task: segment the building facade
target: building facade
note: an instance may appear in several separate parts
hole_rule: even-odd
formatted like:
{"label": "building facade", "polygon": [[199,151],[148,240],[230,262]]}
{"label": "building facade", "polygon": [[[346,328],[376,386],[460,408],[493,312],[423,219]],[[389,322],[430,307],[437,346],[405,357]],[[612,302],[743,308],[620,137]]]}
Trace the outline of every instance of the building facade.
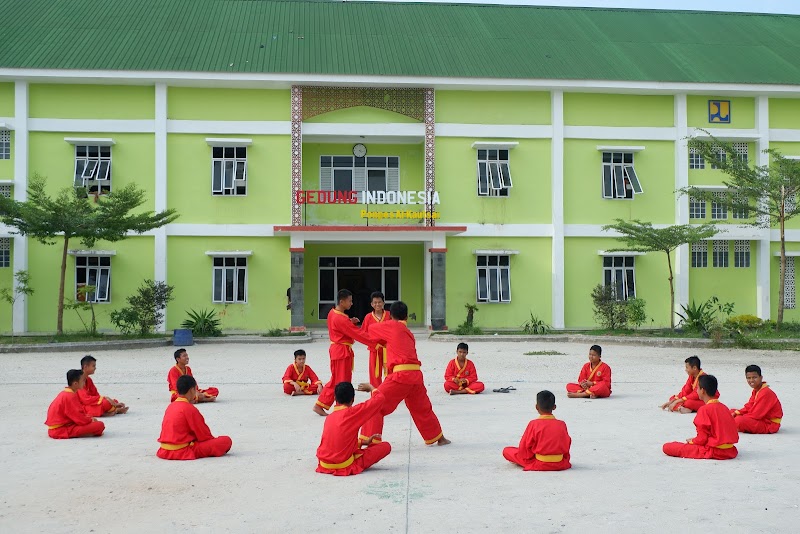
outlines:
{"label": "building facade", "polygon": [[[100,328],[111,329],[109,317],[145,279],[163,280],[176,287],[163,328],[178,328],[189,310],[216,309],[226,330],[258,331],[321,326],[339,288],[354,291],[356,315],[367,314],[370,292],[381,289],[389,301],[401,299],[409,304],[410,324],[440,329],[463,322],[466,304],[478,304],[477,324],[489,328],[516,328],[534,314],[556,328],[582,328],[594,326],[590,293],[597,284],[617,284],[621,298],[636,296],[647,301],[648,326],[669,326],[669,289],[664,255],[606,252],[618,243],[602,226],[618,219],[637,219],[663,225],[719,221],[727,230],[705,243],[682,247],[673,256],[678,304],[716,297],[735,303],[736,314],[775,315],[779,271],[777,231],[742,225],[748,214],[726,212],[718,203],[699,203],[675,192],[692,184],[725,193],[723,173],[686,148],[688,136],[708,134],[735,144],[741,158],[758,165],[768,164],[767,147],[800,157],[800,81],[771,79],[785,65],[732,67],[731,80],[671,80],[653,74],[627,79],[520,76],[510,66],[506,76],[408,74],[375,71],[368,74],[306,71],[211,72],[207,69],[133,69],[110,62],[103,66],[24,64],[0,57],[0,193],[25,201],[29,178],[43,175],[52,194],[76,184],[89,189],[89,203],[132,182],[147,192],[146,210],[176,209],[179,220],[154,232],[90,248],[71,242],[66,295],[74,299],[81,285],[93,285]],[[36,293],[14,305],[0,304],[0,331],[43,332],[55,330],[60,250],[0,227],[0,287],[12,285],[14,271],[28,270]],[[407,8],[431,17],[478,12],[487,17],[573,16],[606,20],[605,11],[491,6],[341,5],[295,2],[264,2],[288,9],[374,10],[391,15]],[[795,306],[794,257],[800,255],[800,221],[790,221],[787,235],[790,258],[786,286],[786,319],[800,319]],[[656,23],[667,14],[616,10],[611,15]],[[759,16],[760,24],[800,28],[795,17]],[[719,24],[733,29],[746,15],[719,15]],[[65,330],[80,329],[78,317],[65,311]],[[694,24],[693,14],[670,14],[684,27]],[[626,61],[643,60],[630,49]]]}

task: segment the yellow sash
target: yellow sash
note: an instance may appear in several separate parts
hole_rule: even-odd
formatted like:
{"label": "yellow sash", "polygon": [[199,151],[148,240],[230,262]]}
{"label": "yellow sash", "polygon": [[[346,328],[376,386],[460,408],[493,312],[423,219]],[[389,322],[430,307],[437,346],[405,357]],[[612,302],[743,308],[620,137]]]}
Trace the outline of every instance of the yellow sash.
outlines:
{"label": "yellow sash", "polygon": [[421,366],[416,364],[401,364],[393,366],[393,372],[408,371],[417,371],[421,369]]}
{"label": "yellow sash", "polygon": [[193,446],[195,442],[191,442],[187,443],[179,444],[161,443],[160,448],[171,451],[179,450],[185,448],[189,446]]}
{"label": "yellow sash", "polygon": [[542,462],[550,463],[554,463],[559,462],[563,460],[563,454],[545,455],[535,454],[535,459],[536,459]]}
{"label": "yellow sash", "polygon": [[360,454],[355,454],[343,462],[334,464],[330,463],[324,462],[320,459],[319,463],[323,468],[335,470],[336,469],[342,469],[350,466],[354,461],[358,457],[363,456]]}
{"label": "yellow sash", "polygon": [[734,447],[734,445],[732,444],[723,444],[715,446],[715,448],[722,449],[729,449]]}

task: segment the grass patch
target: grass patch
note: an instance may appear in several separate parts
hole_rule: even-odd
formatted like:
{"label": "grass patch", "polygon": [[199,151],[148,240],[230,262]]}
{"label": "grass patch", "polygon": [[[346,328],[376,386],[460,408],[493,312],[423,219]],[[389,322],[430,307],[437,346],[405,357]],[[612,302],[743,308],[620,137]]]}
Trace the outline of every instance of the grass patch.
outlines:
{"label": "grass patch", "polygon": [[164,339],[172,337],[164,334],[128,335],[104,334],[99,333],[93,336],[85,333],[68,333],[61,335],[40,335],[32,336],[28,335],[16,336],[0,336],[0,345],[17,344],[21,345],[78,342],[116,341],[125,340],[154,339]]}
{"label": "grass patch", "polygon": [[266,333],[261,335],[261,337],[296,337],[303,336],[307,335],[306,332],[292,332],[280,329],[272,329]]}
{"label": "grass patch", "polygon": [[533,351],[522,353],[525,355],[566,355],[566,354],[558,351],[548,350],[544,350],[540,351]]}

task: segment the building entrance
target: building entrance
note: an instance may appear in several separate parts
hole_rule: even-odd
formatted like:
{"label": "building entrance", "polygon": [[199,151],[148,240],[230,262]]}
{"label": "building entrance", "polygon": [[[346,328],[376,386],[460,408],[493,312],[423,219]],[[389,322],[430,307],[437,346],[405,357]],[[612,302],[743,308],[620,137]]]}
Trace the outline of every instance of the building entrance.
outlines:
{"label": "building entrance", "polygon": [[370,296],[373,291],[380,291],[385,294],[387,305],[400,299],[400,257],[319,257],[319,319],[324,320],[329,312],[335,305],[336,294],[342,289],[349,289],[353,294],[353,305],[348,314],[361,320],[372,310]]}

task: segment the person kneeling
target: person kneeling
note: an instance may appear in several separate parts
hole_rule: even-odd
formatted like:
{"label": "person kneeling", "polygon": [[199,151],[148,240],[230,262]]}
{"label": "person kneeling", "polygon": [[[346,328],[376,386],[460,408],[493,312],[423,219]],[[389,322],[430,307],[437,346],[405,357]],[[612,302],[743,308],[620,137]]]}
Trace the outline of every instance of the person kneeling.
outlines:
{"label": "person kneeling", "polygon": [[161,444],[157,454],[159,458],[170,460],[191,460],[207,457],[217,457],[225,455],[232,448],[232,439],[227,436],[213,437],[201,413],[193,404],[197,395],[197,383],[191,375],[184,375],[177,379],[177,398],[166,409],[162,423],[162,431],[158,440]]}
{"label": "person kneeling", "polygon": [[685,458],[726,460],[735,458],[738,452],[735,446],[739,439],[736,423],[728,408],[714,397],[717,392],[717,379],[712,375],[703,375],[699,377],[698,396],[705,404],[698,409],[694,421],[697,431],[696,437],[687,440],[686,443],[672,442],[663,445],[663,452],[670,456]]}
{"label": "person kneeling", "polygon": [[556,419],[552,414],[556,407],[555,396],[552,392],[545,390],[538,392],[536,400],[536,409],[539,414],[538,418],[530,421],[521,439],[518,447],[507,447],[503,449],[503,457],[511,462],[522,466],[525,471],[559,471],[571,468],[570,459],[570,452],[571,440],[564,422]]}
{"label": "person kneeling", "polygon": [[365,440],[359,440],[359,430],[361,426],[378,413],[384,402],[384,396],[380,391],[369,384],[359,384],[359,390],[372,392],[370,399],[354,407],[355,389],[350,382],[341,382],[336,385],[334,392],[337,405],[325,421],[320,444],[317,450],[318,466],[316,471],[320,473],[344,476],[359,474],[385,457],[392,451],[389,443],[380,441],[381,436],[377,434],[370,436]]}
{"label": "person kneeling", "polygon": [[53,400],[48,409],[46,424],[48,428],[48,436],[54,439],[62,439],[97,436],[101,436],[105,428],[104,423],[96,420],[86,414],[76,392],[85,386],[85,376],[82,370],[73,369],[68,371],[66,377],[68,386]]}

